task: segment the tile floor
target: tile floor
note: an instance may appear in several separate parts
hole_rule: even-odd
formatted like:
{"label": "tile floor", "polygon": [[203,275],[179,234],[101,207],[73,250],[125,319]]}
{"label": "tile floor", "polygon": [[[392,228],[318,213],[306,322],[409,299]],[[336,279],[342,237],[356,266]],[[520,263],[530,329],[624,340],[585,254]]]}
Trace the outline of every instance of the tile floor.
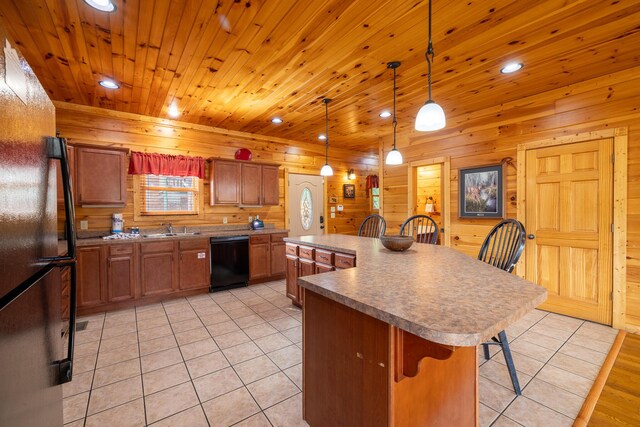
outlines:
{"label": "tile floor", "polygon": [[[78,319],[88,321],[87,329],[77,334],[74,380],[64,386],[64,426],[305,426],[301,418],[302,357],[301,350],[301,312],[284,296],[285,286],[283,280],[220,293],[205,294],[122,311],[111,312]],[[493,349],[490,361],[480,360],[480,426],[563,426],[572,424],[616,334],[615,330],[596,324],[535,310],[507,330],[524,395],[517,398],[513,392],[502,354]]]}

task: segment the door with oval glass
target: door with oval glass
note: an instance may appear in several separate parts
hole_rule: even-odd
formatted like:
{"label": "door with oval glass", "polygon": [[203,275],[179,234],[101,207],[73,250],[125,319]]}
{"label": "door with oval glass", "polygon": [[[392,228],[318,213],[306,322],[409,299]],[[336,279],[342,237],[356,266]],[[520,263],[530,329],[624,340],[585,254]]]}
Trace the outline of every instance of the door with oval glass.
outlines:
{"label": "door with oval glass", "polygon": [[288,226],[291,236],[312,235],[324,234],[325,221],[324,218],[324,203],[323,178],[320,176],[297,174],[288,174],[289,199],[288,208]]}

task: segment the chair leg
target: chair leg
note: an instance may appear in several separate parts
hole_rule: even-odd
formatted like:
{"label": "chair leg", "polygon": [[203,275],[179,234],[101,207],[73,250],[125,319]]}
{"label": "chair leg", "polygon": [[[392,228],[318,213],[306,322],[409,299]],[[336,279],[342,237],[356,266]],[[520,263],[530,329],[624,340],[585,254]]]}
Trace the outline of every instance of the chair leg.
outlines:
{"label": "chair leg", "polygon": [[488,344],[484,343],[481,345],[483,346],[484,356],[485,360],[489,360],[490,359],[490,355],[489,348]]}
{"label": "chair leg", "polygon": [[498,335],[504,355],[514,389],[514,390],[517,395],[521,395],[521,391],[515,367],[513,361],[507,337],[505,331],[501,331]]}

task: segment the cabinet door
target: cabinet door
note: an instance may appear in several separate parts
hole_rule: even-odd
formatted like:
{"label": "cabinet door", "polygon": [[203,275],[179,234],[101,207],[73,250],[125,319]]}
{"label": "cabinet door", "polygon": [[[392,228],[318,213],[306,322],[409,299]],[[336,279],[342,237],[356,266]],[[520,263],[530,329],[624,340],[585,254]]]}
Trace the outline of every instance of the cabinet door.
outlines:
{"label": "cabinet door", "polygon": [[299,259],[300,266],[300,270],[299,277],[301,277],[315,274],[316,273],[315,268],[315,262],[300,258],[302,259]]}
{"label": "cabinet door", "polygon": [[299,304],[299,294],[297,282],[298,274],[298,258],[295,256],[286,255],[286,294],[294,303]]}
{"label": "cabinet door", "polygon": [[262,205],[279,205],[279,168],[276,166],[272,166],[262,165]]}
{"label": "cabinet door", "polygon": [[235,162],[215,160],[213,162],[212,173],[210,174],[211,180],[211,185],[210,185],[212,197],[210,201],[211,205],[221,204],[236,205],[240,205],[240,177],[241,175],[240,164]]}
{"label": "cabinet door", "polygon": [[108,298],[109,302],[114,302],[131,299],[135,297],[135,264],[133,255],[122,255],[118,256],[109,257],[107,263],[107,280]]}
{"label": "cabinet door", "polygon": [[262,194],[262,165],[248,164],[243,163],[241,166],[241,203],[244,205],[261,205]]}
{"label": "cabinet door", "polygon": [[103,276],[104,270],[102,253],[100,245],[95,247],[82,247],[77,249],[77,303],[78,307],[89,307],[99,305],[105,302],[105,297],[102,284],[104,283]]}
{"label": "cabinet door", "polygon": [[180,251],[179,270],[179,285],[180,289],[191,289],[208,288],[210,285],[210,272],[209,251],[206,249],[189,249]]}
{"label": "cabinet door", "polygon": [[270,276],[270,243],[265,243],[255,244],[252,242],[249,248],[250,274],[250,280],[260,279],[265,278]]}
{"label": "cabinet door", "polygon": [[271,244],[271,268],[270,275],[273,276],[281,275],[285,274],[286,270],[285,249],[285,242],[275,242]]}
{"label": "cabinet door", "polygon": [[173,252],[161,252],[157,253],[143,253],[141,256],[141,292],[142,296],[166,293],[171,293],[174,289],[174,257]]}
{"label": "cabinet door", "polygon": [[76,176],[77,204],[83,205],[102,204],[110,204],[124,205],[126,201],[126,153],[122,151],[94,148],[76,147]]}

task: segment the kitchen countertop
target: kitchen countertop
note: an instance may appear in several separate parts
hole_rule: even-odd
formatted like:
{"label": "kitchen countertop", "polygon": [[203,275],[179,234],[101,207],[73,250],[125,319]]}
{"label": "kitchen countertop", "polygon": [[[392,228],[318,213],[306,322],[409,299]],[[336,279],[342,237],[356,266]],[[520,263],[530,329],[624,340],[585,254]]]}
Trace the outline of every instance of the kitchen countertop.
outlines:
{"label": "kitchen countertop", "polygon": [[150,238],[141,237],[133,239],[113,239],[107,240],[100,238],[94,238],[76,239],[77,247],[111,244],[127,244],[139,242],[169,241],[173,240],[194,239],[227,236],[237,236],[282,233],[288,233],[287,229],[266,228],[261,230],[252,230],[248,229],[234,230],[208,231],[193,235],[179,235],[166,237]]}
{"label": "kitchen countertop", "polygon": [[358,267],[298,278],[299,285],[326,297],[430,341],[450,346],[474,346],[488,340],[543,302],[547,294],[545,289],[521,278],[508,273],[447,247],[424,244],[415,244],[406,252],[392,252],[383,247],[379,239],[332,234],[321,236],[288,237],[285,241],[298,244],[309,245],[334,251],[356,254]]}

